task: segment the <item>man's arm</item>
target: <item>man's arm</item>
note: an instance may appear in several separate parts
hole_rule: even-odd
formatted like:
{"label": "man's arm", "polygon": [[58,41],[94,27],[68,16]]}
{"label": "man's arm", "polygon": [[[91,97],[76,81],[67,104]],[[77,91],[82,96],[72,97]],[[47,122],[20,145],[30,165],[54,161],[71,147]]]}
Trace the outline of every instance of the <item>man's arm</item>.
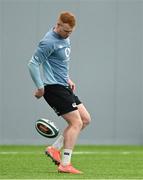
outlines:
{"label": "man's arm", "polygon": [[[39,98],[43,96],[44,94],[44,86],[43,82],[41,78],[40,70],[39,66],[40,68],[40,64],[42,64],[46,59],[44,58],[40,58],[37,56],[35,54],[29,62],[28,65],[31,76],[37,88],[37,89],[34,95],[35,95],[36,98]],[[53,45],[52,43],[48,43],[48,44],[45,42],[41,41],[39,45],[40,45],[41,48],[44,53],[46,52],[47,59],[49,56],[50,56],[54,49],[53,50]],[[49,66],[50,68],[50,65]]]}
{"label": "man's arm", "polygon": [[34,95],[35,95],[36,98],[39,98],[43,96],[44,94],[44,87],[43,82],[41,78],[39,66],[41,65],[35,61],[34,60],[33,58],[28,64],[29,71],[32,78],[37,88],[37,89]]}
{"label": "man's arm", "polygon": [[38,89],[40,89],[44,87],[43,82],[41,78],[39,66],[39,64],[35,63],[31,60],[30,61],[28,64],[29,71],[33,81],[34,81],[35,84]]}

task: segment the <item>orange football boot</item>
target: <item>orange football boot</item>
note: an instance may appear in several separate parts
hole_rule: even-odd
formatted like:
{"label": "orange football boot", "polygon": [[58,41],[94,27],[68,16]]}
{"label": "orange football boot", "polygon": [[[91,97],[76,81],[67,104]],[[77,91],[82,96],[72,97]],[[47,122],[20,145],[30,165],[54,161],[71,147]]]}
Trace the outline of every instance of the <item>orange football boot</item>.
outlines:
{"label": "orange football boot", "polygon": [[77,174],[81,174],[84,173],[74,168],[71,164],[64,166],[60,164],[58,168],[58,172],[62,173],[66,173]]}
{"label": "orange football boot", "polygon": [[51,146],[50,146],[46,148],[45,154],[51,158],[56,165],[59,165],[61,161],[61,154],[59,150]]}

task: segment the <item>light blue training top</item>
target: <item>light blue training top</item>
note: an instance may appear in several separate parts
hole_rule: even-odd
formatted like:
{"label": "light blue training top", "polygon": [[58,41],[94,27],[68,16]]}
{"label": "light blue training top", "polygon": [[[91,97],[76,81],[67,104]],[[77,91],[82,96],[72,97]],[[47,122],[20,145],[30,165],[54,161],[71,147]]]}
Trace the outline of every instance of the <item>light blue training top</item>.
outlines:
{"label": "light blue training top", "polygon": [[[43,88],[45,85],[50,84],[59,84],[67,86],[68,85],[69,73],[69,64],[71,47],[69,38],[64,39],[52,29],[52,30],[48,31],[44,37],[39,43],[37,48],[34,54],[28,64],[29,70],[32,78],[37,88]],[[42,63],[43,71],[43,80],[42,80],[40,72],[40,66]]]}

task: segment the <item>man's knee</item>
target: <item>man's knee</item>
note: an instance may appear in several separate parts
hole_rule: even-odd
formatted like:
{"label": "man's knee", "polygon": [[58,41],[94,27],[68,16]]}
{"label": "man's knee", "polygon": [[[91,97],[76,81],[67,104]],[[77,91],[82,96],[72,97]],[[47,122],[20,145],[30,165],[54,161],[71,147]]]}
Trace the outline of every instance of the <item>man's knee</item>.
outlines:
{"label": "man's knee", "polygon": [[83,128],[90,124],[91,120],[91,118],[89,114],[87,114],[87,115],[82,117],[83,124]]}
{"label": "man's knee", "polygon": [[73,128],[81,130],[83,126],[83,123],[81,119],[77,119],[74,123],[72,123]]}
{"label": "man's knee", "polygon": [[78,111],[74,111],[69,113],[68,113],[64,115],[63,116],[63,117],[68,123],[70,127],[71,125],[74,129],[81,130],[83,125],[83,122]]}

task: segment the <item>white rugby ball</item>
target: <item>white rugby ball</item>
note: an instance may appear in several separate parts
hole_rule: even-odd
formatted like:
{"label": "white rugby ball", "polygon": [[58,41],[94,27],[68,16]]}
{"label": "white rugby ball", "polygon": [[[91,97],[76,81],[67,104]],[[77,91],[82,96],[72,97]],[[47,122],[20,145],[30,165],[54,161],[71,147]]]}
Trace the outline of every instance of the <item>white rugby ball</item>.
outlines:
{"label": "white rugby ball", "polygon": [[57,136],[59,132],[59,130],[53,122],[47,119],[41,118],[37,120],[35,124],[35,127],[38,132],[39,133],[43,136],[49,138],[53,138]]}

